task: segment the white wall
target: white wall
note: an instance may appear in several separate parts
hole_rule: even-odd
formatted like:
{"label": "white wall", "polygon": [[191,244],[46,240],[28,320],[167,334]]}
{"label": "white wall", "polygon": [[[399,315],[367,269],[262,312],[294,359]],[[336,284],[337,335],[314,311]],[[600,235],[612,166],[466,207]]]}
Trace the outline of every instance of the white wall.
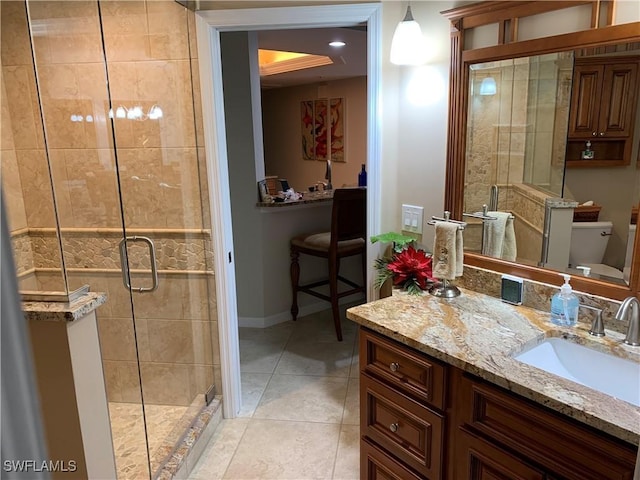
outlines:
{"label": "white wall", "polygon": [[[411,3],[414,18],[421,25],[424,37],[433,46],[433,55],[425,67],[396,66],[389,62],[390,44],[396,26],[405,14],[406,2],[383,2],[383,29],[382,116],[381,120],[382,143],[382,172],[383,194],[382,231],[401,230],[400,216],[402,204],[410,204],[424,207],[424,218],[422,242],[428,249],[432,247],[434,233],[432,227],[426,225],[432,215],[443,215],[448,113],[448,85],[450,54],[450,32],[449,21],[439,13],[464,2],[440,1],[420,1]],[[430,94],[431,98],[420,99],[411,95],[413,82],[418,82],[422,94]]]}

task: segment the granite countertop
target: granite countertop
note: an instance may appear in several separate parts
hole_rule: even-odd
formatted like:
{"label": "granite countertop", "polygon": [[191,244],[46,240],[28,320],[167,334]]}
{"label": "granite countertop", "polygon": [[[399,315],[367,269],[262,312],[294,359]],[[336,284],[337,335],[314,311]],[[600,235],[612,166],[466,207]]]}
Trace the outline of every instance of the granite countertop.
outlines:
{"label": "granite countertop", "polygon": [[576,343],[587,343],[603,351],[614,351],[618,355],[640,363],[640,348],[628,346],[622,343],[624,335],[607,330],[605,337],[599,338],[588,335],[589,325],[579,323],[575,328],[563,328],[549,323],[549,313],[525,307],[507,304],[496,298],[461,288],[461,296],[451,299],[438,298],[427,294],[414,296],[403,293],[348,309],[346,318],[413,348],[598,429],[634,444],[640,443],[640,408],[631,404],[515,360],[512,355],[551,336],[571,335]]}
{"label": "granite countertop", "polygon": [[26,301],[22,302],[22,310],[27,320],[50,321],[75,321],[85,316],[106,302],[107,297],[105,293],[90,292],[73,302],[60,302]]}
{"label": "granite countertop", "polygon": [[327,190],[329,191],[309,192],[304,192],[302,199],[293,201],[273,202],[258,202],[256,206],[260,207],[274,208],[289,207],[299,205],[306,205],[333,201],[333,190]]}

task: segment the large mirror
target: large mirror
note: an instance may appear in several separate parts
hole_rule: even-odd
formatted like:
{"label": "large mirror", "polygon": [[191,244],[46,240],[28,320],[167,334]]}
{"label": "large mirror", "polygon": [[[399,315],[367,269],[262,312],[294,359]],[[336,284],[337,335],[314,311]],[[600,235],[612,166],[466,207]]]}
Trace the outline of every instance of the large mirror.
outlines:
{"label": "large mirror", "polygon": [[[569,5],[564,2],[523,2],[505,9],[493,2],[482,2],[443,12],[451,22],[451,88],[445,205],[455,219],[471,213],[465,233],[465,263],[548,283],[560,285],[559,271],[571,271],[574,276],[572,283],[578,290],[617,299],[639,292],[640,244],[635,228],[640,194],[640,100],[639,96],[640,44],[640,22],[613,25],[613,11],[600,10],[602,4],[584,1]],[[582,7],[587,26],[556,32],[545,29],[549,16],[562,17],[561,8],[572,9],[567,18],[577,18],[575,8]],[[487,31],[494,37],[487,42],[481,38]],[[496,247],[495,237],[504,239],[503,245]],[[556,20],[561,29],[570,24]],[[528,27],[538,24],[536,33]],[[544,19],[530,22],[536,15]]]}
{"label": "large mirror", "polygon": [[[622,43],[604,48],[574,50],[470,64],[468,68],[468,98],[465,163],[464,212],[478,213],[481,218],[467,217],[464,244],[467,251],[528,265],[545,267],[625,285],[629,285],[640,191],[640,171],[638,163],[638,141],[640,137],[638,68],[640,64],[640,44]],[[626,115],[628,134],[587,131],[587,136],[577,131],[593,112],[603,112],[600,116]],[[605,72],[611,71],[609,82],[619,79],[619,91],[583,99],[585,87],[596,88],[592,83],[605,81]],[[579,206],[573,209],[570,202],[562,202],[562,210],[573,210],[556,213],[549,205],[554,198],[576,201]],[[549,222],[549,216],[564,213],[565,222]],[[546,241],[555,253],[551,258],[545,248]],[[506,221],[494,212],[502,212],[508,215]]]}

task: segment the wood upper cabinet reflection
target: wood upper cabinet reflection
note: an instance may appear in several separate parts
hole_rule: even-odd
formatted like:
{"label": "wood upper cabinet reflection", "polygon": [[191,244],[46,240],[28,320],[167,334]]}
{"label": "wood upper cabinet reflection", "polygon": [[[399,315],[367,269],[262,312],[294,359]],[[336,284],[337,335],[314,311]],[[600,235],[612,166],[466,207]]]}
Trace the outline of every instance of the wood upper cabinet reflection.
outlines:
{"label": "wood upper cabinet reflection", "polygon": [[572,106],[570,116],[569,136],[573,138],[578,137],[588,138],[600,136],[628,137],[633,132],[633,119],[635,111],[635,103],[638,65],[637,60],[633,63],[633,58],[627,59],[623,57],[614,59],[607,58],[591,59],[587,60],[577,59],[575,63],[574,73]]}
{"label": "wood upper cabinet reflection", "polygon": [[[639,56],[580,58],[575,60],[567,149],[567,167],[587,166],[592,167],[626,165],[630,163],[637,106],[638,74]],[[594,158],[586,159],[581,157],[581,153],[585,148],[585,140],[590,140]]]}

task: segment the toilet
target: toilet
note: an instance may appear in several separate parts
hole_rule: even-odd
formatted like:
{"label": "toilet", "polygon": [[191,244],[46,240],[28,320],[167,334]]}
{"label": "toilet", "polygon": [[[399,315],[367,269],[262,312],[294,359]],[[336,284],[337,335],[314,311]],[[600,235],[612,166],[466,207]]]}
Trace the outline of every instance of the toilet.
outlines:
{"label": "toilet", "polygon": [[574,268],[581,266],[590,267],[590,275],[605,275],[609,277],[623,279],[623,272],[611,266],[602,263],[606,249],[613,227],[612,221],[601,221],[599,222],[576,222],[572,223],[571,239],[569,257],[570,266]]}

